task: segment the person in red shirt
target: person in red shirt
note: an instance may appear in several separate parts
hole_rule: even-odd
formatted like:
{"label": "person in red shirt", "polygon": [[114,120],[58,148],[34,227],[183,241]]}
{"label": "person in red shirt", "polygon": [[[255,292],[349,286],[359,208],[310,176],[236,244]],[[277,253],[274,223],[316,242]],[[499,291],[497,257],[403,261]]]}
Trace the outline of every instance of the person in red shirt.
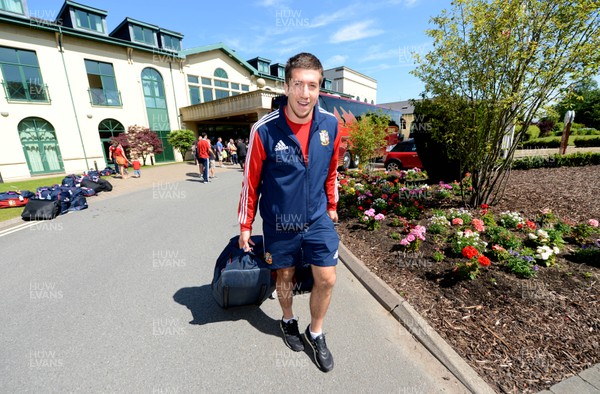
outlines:
{"label": "person in red shirt", "polygon": [[137,178],[141,177],[141,164],[139,160],[136,155],[133,160],[132,165],[134,170],[134,174],[133,176]]}
{"label": "person in red shirt", "polygon": [[201,138],[198,143],[198,147],[197,149],[200,168],[202,175],[203,179],[203,183],[209,183],[209,159],[210,155],[209,152],[211,148],[209,143],[208,138],[206,133],[202,133]]}
{"label": "person in red shirt", "polygon": [[315,363],[325,373],[334,369],[333,357],[326,344],[322,327],[331,299],[336,278],[339,238],[335,228],[337,220],[337,173],[340,136],[336,117],[318,106],[319,90],[323,77],[323,67],[313,54],[301,53],[288,60],[285,69],[285,91],[287,99],[279,109],[264,116],[253,126],[250,136],[238,213],[240,228],[239,247],[247,251],[251,249],[252,224],[258,207],[263,225],[265,260],[277,274],[276,289],[283,316],[279,323],[285,344],[294,351],[303,351],[304,341],[298,329],[298,320],[292,309],[295,267],[304,261],[310,264],[314,280],[310,298],[311,320],[304,333],[304,338],[313,350]]}

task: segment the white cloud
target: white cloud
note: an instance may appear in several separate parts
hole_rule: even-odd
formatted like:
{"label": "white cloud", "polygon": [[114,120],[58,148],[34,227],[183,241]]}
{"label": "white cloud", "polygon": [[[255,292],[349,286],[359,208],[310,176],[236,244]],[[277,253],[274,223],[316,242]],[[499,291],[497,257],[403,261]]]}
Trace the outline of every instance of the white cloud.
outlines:
{"label": "white cloud", "polygon": [[354,17],[356,14],[357,7],[355,5],[351,5],[332,13],[327,13],[319,15],[315,18],[311,18],[310,22],[310,26],[313,28],[325,26],[335,22]]}
{"label": "white cloud", "polygon": [[398,48],[388,49],[383,48],[383,45],[379,44],[378,45],[374,45],[368,48],[366,54],[362,54],[359,60],[361,62],[375,61],[379,61],[389,59],[396,59],[398,56]]}
{"label": "white cloud", "polygon": [[368,21],[358,22],[343,28],[334,33],[330,40],[331,43],[336,43],[359,40],[364,38],[376,36],[382,34],[384,31],[380,29],[370,28],[374,21],[370,20]]}
{"label": "white cloud", "polygon": [[335,55],[326,59],[323,63],[323,64],[324,69],[327,69],[341,66],[345,64],[348,58],[348,56],[342,55]]}

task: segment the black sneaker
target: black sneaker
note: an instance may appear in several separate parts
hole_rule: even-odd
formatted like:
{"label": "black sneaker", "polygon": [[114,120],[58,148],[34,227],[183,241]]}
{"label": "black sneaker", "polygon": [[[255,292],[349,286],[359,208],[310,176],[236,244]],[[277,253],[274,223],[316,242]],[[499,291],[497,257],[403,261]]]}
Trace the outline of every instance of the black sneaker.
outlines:
{"label": "black sneaker", "polygon": [[319,368],[324,372],[328,372],[332,370],[334,366],[333,356],[327,347],[325,339],[324,334],[319,335],[319,336],[313,340],[308,325],[305,332],[305,337],[307,341],[313,350],[315,362]]}
{"label": "black sneaker", "polygon": [[298,323],[295,319],[286,323],[282,320],[280,320],[280,327],[282,331],[285,344],[294,351],[298,352],[304,350],[304,343],[298,329]]}

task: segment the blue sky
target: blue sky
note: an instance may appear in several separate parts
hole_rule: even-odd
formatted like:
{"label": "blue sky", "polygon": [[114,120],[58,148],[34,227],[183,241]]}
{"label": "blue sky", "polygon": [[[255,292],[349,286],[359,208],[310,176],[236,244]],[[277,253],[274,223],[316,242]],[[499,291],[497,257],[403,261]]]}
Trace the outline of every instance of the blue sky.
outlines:
{"label": "blue sky", "polygon": [[[223,42],[245,60],[259,56],[275,62],[285,63],[290,56],[302,51],[312,52],[320,58],[326,69],[343,65],[376,79],[378,84],[377,103],[382,103],[417,98],[424,85],[408,72],[414,68],[412,52],[423,54],[431,49],[432,40],[425,35],[425,30],[431,27],[429,20],[444,8],[450,7],[450,0],[380,0],[344,2],[329,0],[294,2],[287,0],[213,1],[207,2],[195,0],[75,0],[79,3],[108,11],[107,22],[109,31],[113,30],[126,16],[184,34],[183,47],[190,48]],[[53,20],[63,4],[63,0],[28,0],[30,15]]]}

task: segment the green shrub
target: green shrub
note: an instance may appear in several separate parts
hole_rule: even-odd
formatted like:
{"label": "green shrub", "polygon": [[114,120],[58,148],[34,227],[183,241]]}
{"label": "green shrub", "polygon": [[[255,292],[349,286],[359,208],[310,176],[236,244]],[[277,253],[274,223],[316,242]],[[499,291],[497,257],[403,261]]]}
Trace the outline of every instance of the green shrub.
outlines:
{"label": "green shrub", "polygon": [[586,153],[577,153],[562,155],[557,154],[546,156],[529,156],[515,159],[512,164],[512,169],[517,169],[524,170],[537,168],[568,167],[574,167],[590,165],[600,165],[600,153],[584,152]]}
{"label": "green shrub", "polygon": [[523,148],[557,148],[560,146],[561,138],[557,137],[547,137],[545,138],[538,138],[523,142],[522,145]]}
{"label": "green shrub", "polygon": [[[527,141],[538,138],[540,133],[540,129],[538,126],[534,125],[530,125],[527,130],[523,138]],[[515,131],[517,134],[520,130],[520,127],[517,127]]]}
{"label": "green shrub", "polygon": [[576,147],[600,147],[600,137],[592,137],[590,138],[576,138],[574,139],[574,143]]}

